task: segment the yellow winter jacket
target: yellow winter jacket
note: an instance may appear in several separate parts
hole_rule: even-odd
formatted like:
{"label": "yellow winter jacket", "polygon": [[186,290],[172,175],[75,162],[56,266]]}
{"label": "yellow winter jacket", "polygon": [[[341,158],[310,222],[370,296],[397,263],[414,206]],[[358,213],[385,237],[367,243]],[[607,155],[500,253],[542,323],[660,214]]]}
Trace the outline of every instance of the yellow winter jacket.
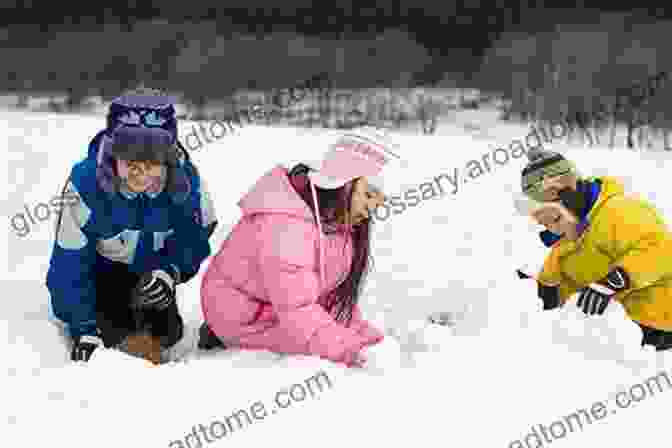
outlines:
{"label": "yellow winter jacket", "polygon": [[629,274],[631,284],[629,289],[618,293],[615,297],[625,308],[630,318],[644,325],[661,330],[672,331],[672,235],[661,215],[653,206],[642,200],[624,195],[623,184],[611,177],[603,177],[600,193],[588,216],[589,225],[577,241],[562,239],[555,244],[545,261],[539,280],[544,284],[559,285],[561,297],[564,303],[580,289],[605,277],[611,269],[620,266]]}

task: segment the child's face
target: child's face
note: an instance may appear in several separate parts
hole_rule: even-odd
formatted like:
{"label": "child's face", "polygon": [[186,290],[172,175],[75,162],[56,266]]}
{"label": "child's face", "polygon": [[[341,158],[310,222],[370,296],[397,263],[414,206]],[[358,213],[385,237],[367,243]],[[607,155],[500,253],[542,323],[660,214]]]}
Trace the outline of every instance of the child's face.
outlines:
{"label": "child's face", "polygon": [[352,225],[357,225],[364,221],[370,217],[370,212],[384,203],[384,194],[371,185],[369,185],[366,177],[361,177],[353,182],[353,186],[351,200],[351,207],[348,219]]}
{"label": "child's face", "polygon": [[153,185],[160,180],[162,173],[162,164],[157,162],[151,161],[144,162],[136,161],[127,161],[119,160],[120,176],[125,178],[129,189],[136,193],[141,193],[146,191]]}
{"label": "child's face", "polygon": [[539,224],[543,226],[548,230],[558,235],[563,235],[569,239],[576,239],[577,235],[577,229],[578,219],[568,209],[558,202],[548,202],[543,205],[532,213],[533,219]]}

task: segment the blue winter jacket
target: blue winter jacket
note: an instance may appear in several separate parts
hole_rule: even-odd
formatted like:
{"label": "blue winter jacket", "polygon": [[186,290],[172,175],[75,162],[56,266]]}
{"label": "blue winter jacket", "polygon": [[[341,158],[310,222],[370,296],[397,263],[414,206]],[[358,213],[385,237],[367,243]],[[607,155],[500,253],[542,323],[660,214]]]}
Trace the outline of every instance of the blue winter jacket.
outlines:
{"label": "blue winter jacket", "polygon": [[96,294],[95,273],[110,269],[114,265],[122,264],[137,275],[156,269],[163,269],[177,274],[178,283],[187,281],[198,272],[201,264],[211,253],[209,238],[216,224],[214,209],[208,192],[190,161],[184,161],[183,166],[191,183],[191,191],[186,201],[176,202],[166,190],[156,194],[121,192],[111,195],[100,188],[96,179],[96,160],[91,155],[73,167],[68,184],[69,196],[76,195],[77,203],[63,208],[59,231],[53,248],[46,282],[55,316],[65,322],[72,337],[96,333]]}

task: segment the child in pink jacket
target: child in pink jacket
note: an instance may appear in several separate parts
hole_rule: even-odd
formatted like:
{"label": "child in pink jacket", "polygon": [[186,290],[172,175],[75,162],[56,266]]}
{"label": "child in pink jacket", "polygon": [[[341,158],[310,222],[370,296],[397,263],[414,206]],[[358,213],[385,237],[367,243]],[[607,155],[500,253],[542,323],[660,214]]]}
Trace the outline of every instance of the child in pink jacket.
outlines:
{"label": "child in pink jacket", "polygon": [[383,334],[363,319],[357,304],[364,276],[368,269],[370,233],[369,213],[384,202],[379,188],[382,170],[395,154],[390,151],[391,143],[381,134],[369,129],[342,135],[328,151],[319,167],[300,164],[290,171],[279,166],[266,173],[239,202],[243,215],[208,267],[201,287],[201,301],[205,322],[201,327],[199,348],[208,349],[224,345],[284,353],[314,355],[350,366],[363,366],[366,359],[361,350],[383,341]]}

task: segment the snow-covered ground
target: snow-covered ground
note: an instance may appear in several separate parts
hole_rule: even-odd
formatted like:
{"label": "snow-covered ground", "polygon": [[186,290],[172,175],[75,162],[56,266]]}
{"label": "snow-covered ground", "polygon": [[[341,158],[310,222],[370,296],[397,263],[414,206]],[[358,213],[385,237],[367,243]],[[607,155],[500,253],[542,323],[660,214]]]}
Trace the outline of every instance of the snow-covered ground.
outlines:
{"label": "snow-covered ground", "polygon": [[[627,446],[669,443],[669,407],[672,402],[672,384],[660,379],[661,389],[645,381],[672,365],[672,354],[658,354],[639,348],[640,332],[616,303],[601,317],[585,318],[574,306],[542,313],[533,282],[517,280],[513,270],[525,264],[538,265],[545,256],[533,224],[513,211],[523,158],[496,165],[491,151],[525,135],[527,130],[483,116],[483,133],[476,137],[455,126],[442,127],[435,136],[399,134],[405,164],[391,173],[386,190],[397,195],[459,169],[457,191],[442,177],[443,197],[438,187],[416,206],[376,223],[373,242],[375,263],[363,300],[364,314],[386,329],[386,347],[401,354],[399,366],[392,357],[375,357],[369,370],[349,370],[321,360],[233,350],[187,354],[185,362],[157,367],[112,351],[99,351],[88,365],[71,365],[58,327],[51,319],[45,282],[53,236],[54,213],[43,206],[59,193],[71,164],[86,155],[88,141],[104,124],[104,118],[0,111],[6,172],[0,206],[3,217],[2,303],[0,341],[6,365],[0,372],[0,433],[6,446],[131,447],[292,446],[301,447],[420,446],[518,447],[565,446]],[[215,252],[240,215],[235,202],[270,167],[318,157],[334,131],[247,126],[191,154],[209,182],[221,224],[212,244]],[[585,173],[622,176],[630,189],[652,200],[672,219],[672,197],[667,193],[669,154],[593,148],[570,148],[554,143],[553,148],[567,153]],[[180,291],[179,303],[190,332],[178,349],[186,354],[195,344],[195,332],[200,323],[199,276]],[[437,310],[453,312],[456,323],[452,328],[425,325],[426,314]],[[487,153],[491,171],[469,180],[465,168],[470,160],[482,161]],[[616,392],[632,389],[636,402],[621,410],[616,404]],[[601,420],[590,423],[580,409],[592,409]],[[565,418],[578,411],[584,429]],[[543,435],[537,424],[548,426],[561,420]],[[314,397],[301,399],[311,383]],[[598,400],[607,407],[606,416],[599,414]],[[240,413],[232,417],[239,409],[249,412],[251,423]],[[258,401],[262,401],[268,414],[263,418]],[[322,370],[329,377],[312,378]]]}

